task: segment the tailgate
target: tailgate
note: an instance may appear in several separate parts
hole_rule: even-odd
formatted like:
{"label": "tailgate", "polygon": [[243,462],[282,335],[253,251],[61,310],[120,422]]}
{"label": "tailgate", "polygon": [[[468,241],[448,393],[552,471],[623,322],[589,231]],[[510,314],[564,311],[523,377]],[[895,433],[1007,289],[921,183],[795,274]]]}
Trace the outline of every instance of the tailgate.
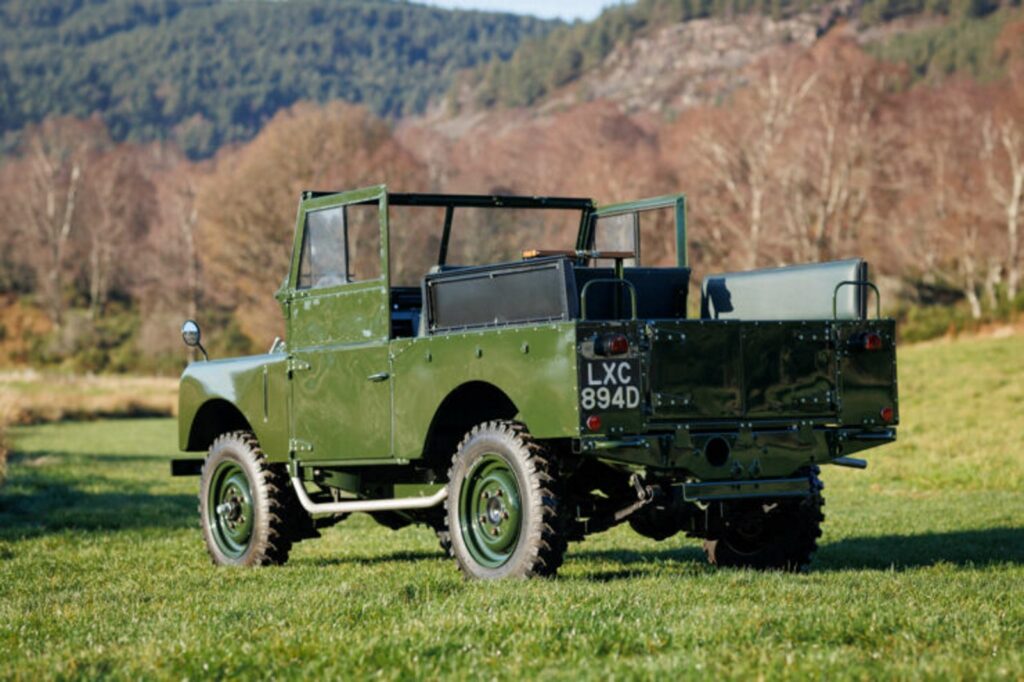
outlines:
{"label": "tailgate", "polygon": [[[651,421],[812,419],[816,422],[849,425],[880,426],[898,421],[894,324],[893,320],[789,321],[774,322],[693,320],[673,322],[659,322],[652,325],[648,361],[648,395]],[[871,333],[880,337],[880,347],[865,348],[864,339]],[[884,408],[892,408],[888,423],[881,415]]]}
{"label": "tailgate", "polygon": [[830,417],[836,415],[838,407],[836,397],[837,359],[832,338],[834,323],[822,321],[797,322],[707,321],[656,322],[651,339],[649,367],[651,416],[653,421],[671,421],[701,419],[761,419]]}

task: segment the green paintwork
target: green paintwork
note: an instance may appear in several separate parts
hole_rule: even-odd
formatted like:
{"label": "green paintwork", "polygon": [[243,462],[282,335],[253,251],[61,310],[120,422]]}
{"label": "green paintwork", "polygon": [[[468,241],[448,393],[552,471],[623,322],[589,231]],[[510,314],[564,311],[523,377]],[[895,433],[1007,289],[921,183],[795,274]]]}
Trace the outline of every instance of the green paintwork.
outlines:
{"label": "green paintwork", "polygon": [[179,448],[183,450],[205,450],[208,444],[190,445],[190,435],[199,410],[221,400],[236,407],[245,417],[264,450],[272,460],[283,461],[287,458],[290,433],[290,390],[287,367],[288,359],[285,353],[269,354],[191,363],[184,371],[179,384]]}
{"label": "green paintwork", "polygon": [[465,545],[475,560],[485,567],[495,568],[504,564],[514,553],[519,539],[521,512],[521,497],[516,477],[506,460],[496,454],[487,454],[480,458],[466,475],[460,490],[458,511]]}
{"label": "green paintwork", "polygon": [[500,388],[519,409],[519,418],[528,424],[533,434],[541,438],[570,437],[578,435],[578,415],[575,348],[576,331],[574,322],[538,325],[525,325],[460,333],[453,332],[420,338],[395,340],[392,345],[391,373],[394,384],[394,423],[402,425],[394,431],[395,453],[400,459],[411,460],[420,456],[427,431],[443,400],[459,387],[472,382],[482,382]]}
{"label": "green paintwork", "polygon": [[[679,266],[687,265],[685,197],[676,195],[597,208],[588,200],[388,194],[383,185],[339,194],[304,194],[297,214],[291,270],[277,296],[287,321],[288,348],[272,354],[191,364],[181,378],[179,436],[182,450],[205,450],[197,435],[210,406],[230,404],[240,412],[272,462],[292,462],[306,480],[341,489],[345,495],[375,497],[421,495],[442,483],[443,470],[420,468],[434,426],[459,416],[445,413],[445,400],[469,388],[487,386],[503,392],[536,439],[567,439],[575,452],[627,469],[641,469],[708,482],[785,479],[809,464],[822,463],[894,440],[898,413],[895,367],[895,329],[892,320],[842,320],[770,321],[693,319],[581,320],[485,326],[475,329],[392,338],[388,229],[388,205],[447,206],[444,232],[450,232],[451,212],[461,206],[551,208],[581,211],[577,250],[592,248],[595,218],[661,208],[674,208]],[[310,212],[352,203],[375,204],[380,208],[380,279],[315,289],[296,287],[307,216]],[[595,338],[615,331],[629,338],[629,353],[614,359],[635,382],[637,403],[608,409],[586,408],[581,394],[608,360],[595,354]],[[490,540],[477,542],[480,562],[499,561],[509,536],[485,526]],[[853,342],[869,331],[881,335],[884,348],[868,353]],[[891,406],[897,418],[882,424],[880,409]],[[497,472],[492,478],[468,486],[500,485]],[[599,427],[588,429],[587,419],[594,414],[602,419]],[[725,451],[721,459],[707,455],[715,447]]]}

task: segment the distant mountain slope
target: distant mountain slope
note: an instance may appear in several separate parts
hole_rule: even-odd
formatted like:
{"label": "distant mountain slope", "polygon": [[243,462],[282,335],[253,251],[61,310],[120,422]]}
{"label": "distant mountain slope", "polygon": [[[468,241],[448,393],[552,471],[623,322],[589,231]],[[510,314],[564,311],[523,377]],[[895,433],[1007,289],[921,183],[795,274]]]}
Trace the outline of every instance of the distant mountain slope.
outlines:
{"label": "distant mountain slope", "polygon": [[275,112],[300,100],[324,101],[337,98],[366,105],[376,113],[392,117],[421,111],[430,98],[444,92],[458,70],[510,56],[523,39],[542,36],[558,23],[507,14],[451,11],[387,0],[0,0],[0,133],[8,133],[50,115],[102,115],[116,139],[177,139],[191,156],[206,156],[224,143],[251,138]]}
{"label": "distant mountain slope", "polygon": [[[826,32],[838,21],[850,21],[867,41],[886,43],[893,34],[915,33],[914,18],[924,23],[950,23],[960,28],[930,32],[919,40],[902,40],[885,54],[912,62],[914,72],[929,72],[932,57],[942,63],[934,69],[948,71],[951,61],[977,75],[992,69],[986,53],[1002,21],[990,19],[1001,6],[1019,6],[1022,0],[638,0],[633,3],[610,7],[592,22],[561,27],[541,37],[525,41],[509,59],[488,63],[463,76],[448,99],[474,107],[531,106],[572,84],[608,77],[611,69],[645,49],[633,49],[636,41],[647,41],[649,49],[640,59],[652,61],[654,71],[672,70],[660,48],[665,47],[688,63],[705,58],[717,68],[749,62],[758,55],[742,53],[749,45],[756,53],[772,44],[805,43]],[[609,97],[602,84],[584,84],[584,96]],[[626,84],[611,84],[611,90],[628,91]],[[721,38],[702,34],[707,29],[721,33]],[[980,31],[974,27],[982,18],[989,18]],[[682,43],[667,34],[674,32]]]}

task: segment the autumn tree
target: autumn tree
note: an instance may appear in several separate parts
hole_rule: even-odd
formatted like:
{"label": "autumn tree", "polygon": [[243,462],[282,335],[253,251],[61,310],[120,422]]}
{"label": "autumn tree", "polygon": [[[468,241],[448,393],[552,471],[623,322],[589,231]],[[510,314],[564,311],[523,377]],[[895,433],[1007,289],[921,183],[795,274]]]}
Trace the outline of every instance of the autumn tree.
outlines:
{"label": "autumn tree", "polygon": [[33,271],[36,285],[52,324],[59,329],[63,321],[66,304],[65,287],[79,268],[71,258],[73,246],[82,222],[80,200],[83,185],[89,181],[92,170],[90,163],[98,151],[110,144],[105,128],[96,118],[85,121],[64,118],[49,120],[27,131],[24,136],[20,158],[5,165],[4,187],[8,195],[9,212],[7,219],[11,230],[17,232],[24,259]]}
{"label": "autumn tree", "polygon": [[335,103],[323,107],[303,103],[276,116],[248,147],[220,155],[213,176],[198,190],[198,244],[207,293],[218,303],[233,308],[245,334],[261,341],[284,333],[273,295],[289,268],[296,206],[302,189],[341,190],[387,182],[394,190],[423,188],[426,184],[423,169],[392,137],[390,127],[361,108]]}
{"label": "autumn tree", "polygon": [[962,293],[974,319],[982,318],[984,302],[994,308],[994,287],[1001,261],[999,233],[978,198],[984,193],[976,146],[978,107],[982,106],[982,94],[971,83],[956,81],[941,89],[923,89],[904,105],[901,115],[892,122],[899,129],[889,163],[889,172],[898,201],[886,215],[887,250],[883,264],[889,272],[901,271],[906,279],[918,278],[923,286],[950,287]]}
{"label": "autumn tree", "polygon": [[765,260],[765,231],[779,225],[778,204],[768,205],[782,193],[782,179],[791,160],[786,158],[785,141],[791,134],[799,109],[804,106],[819,77],[817,73],[804,67],[801,55],[794,51],[758,64],[751,73],[749,86],[735,95],[728,111],[723,111],[702,140],[700,158],[707,171],[712,204],[706,215],[721,225],[724,232],[743,255],[740,265],[746,268],[756,267]]}
{"label": "autumn tree", "polygon": [[[990,89],[991,109],[983,114],[981,130],[981,155],[987,188],[1000,213],[1006,236],[1006,297],[1013,302],[1021,287],[1021,224],[1024,219],[1024,82],[1024,49],[1015,41],[1015,50],[1009,53],[1008,79]],[[1007,28],[1008,37],[1024,38],[1024,22],[1018,22]]]}
{"label": "autumn tree", "polygon": [[101,316],[111,290],[116,286],[127,288],[138,271],[143,244],[155,206],[155,189],[140,161],[142,150],[133,145],[119,145],[94,156],[87,179],[82,189],[82,214],[81,227],[89,302],[89,317],[95,319]]}
{"label": "autumn tree", "polygon": [[851,39],[839,36],[826,38],[811,50],[809,63],[800,65],[813,70],[814,85],[797,114],[796,124],[788,140],[784,161],[772,170],[781,178],[782,200],[781,209],[788,241],[783,255],[788,262],[815,262],[837,258],[847,254],[852,244],[861,249],[864,241],[853,242],[861,226],[869,220],[872,200],[879,198],[886,161],[884,155],[891,147],[888,142],[889,129],[881,124],[885,93],[893,75],[865,54]]}

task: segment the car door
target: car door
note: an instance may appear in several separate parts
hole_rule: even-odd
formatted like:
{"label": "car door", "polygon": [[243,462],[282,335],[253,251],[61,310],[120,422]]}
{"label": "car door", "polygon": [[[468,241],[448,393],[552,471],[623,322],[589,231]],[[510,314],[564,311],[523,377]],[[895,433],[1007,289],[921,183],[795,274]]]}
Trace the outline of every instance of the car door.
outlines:
{"label": "car door", "polygon": [[388,305],[386,196],[383,187],[305,200],[300,210],[291,282],[293,292],[287,305],[292,396],[292,450],[304,461],[379,460],[391,457],[391,384],[388,345],[390,326]]}

